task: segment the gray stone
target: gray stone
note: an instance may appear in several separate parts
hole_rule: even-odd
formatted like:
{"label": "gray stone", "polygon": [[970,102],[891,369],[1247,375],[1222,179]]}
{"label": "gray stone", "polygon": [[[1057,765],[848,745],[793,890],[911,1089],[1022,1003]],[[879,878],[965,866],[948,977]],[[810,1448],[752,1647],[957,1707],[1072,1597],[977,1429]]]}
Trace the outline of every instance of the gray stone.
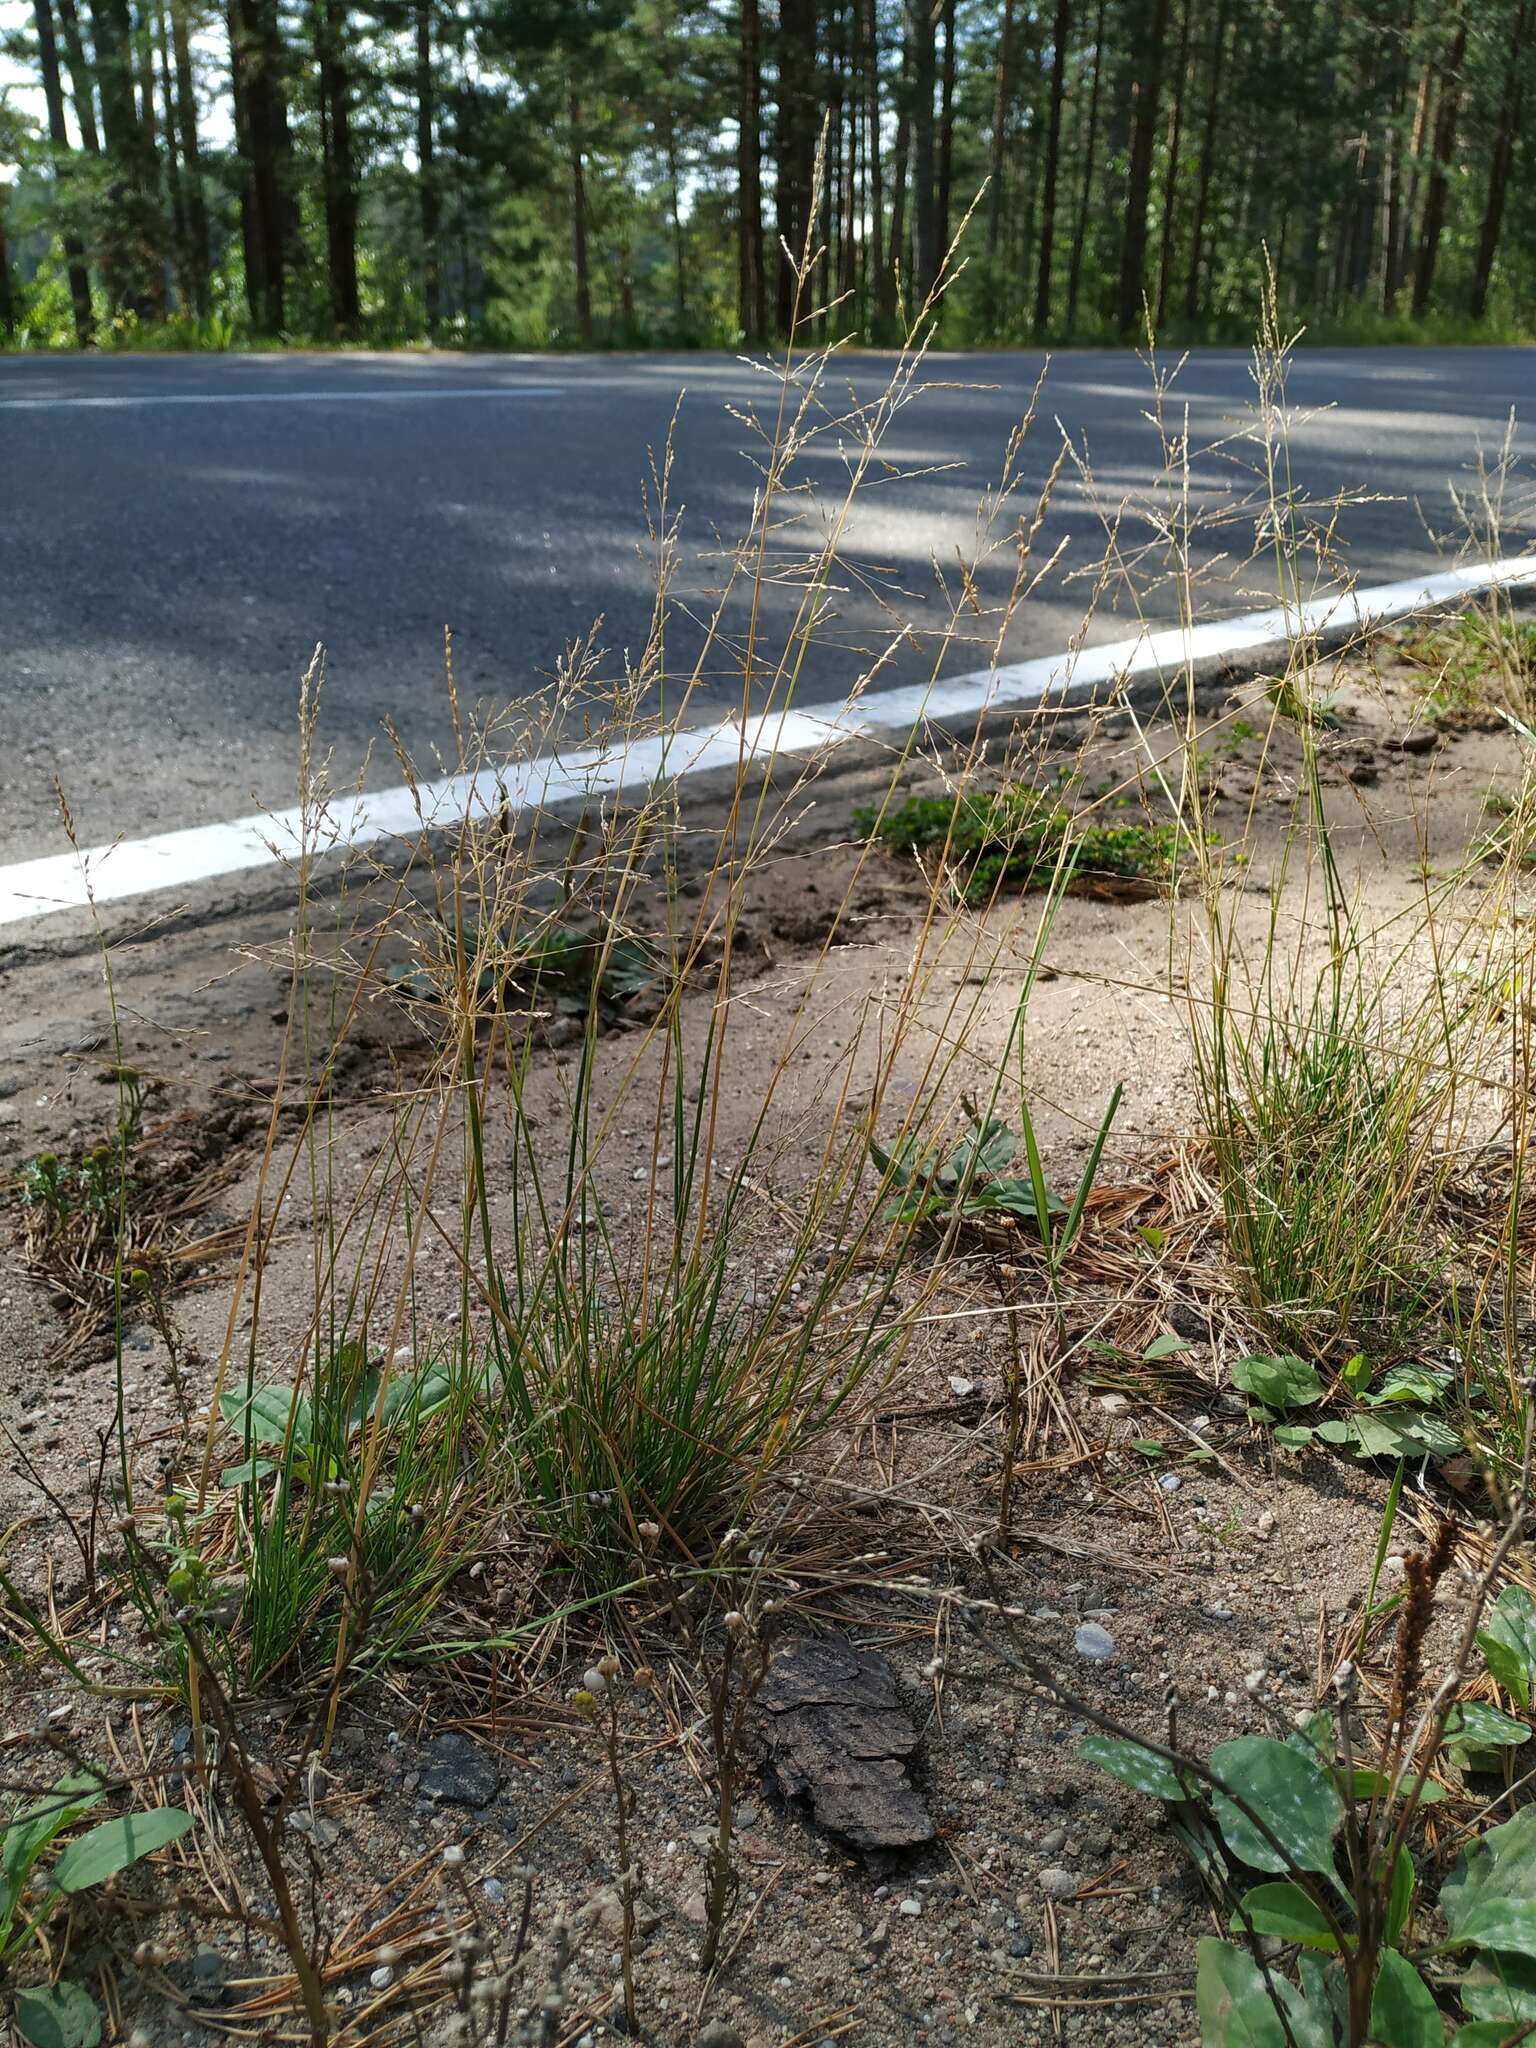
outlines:
{"label": "gray stone", "polygon": [[744,2048],[742,2037],[736,2030],[724,2022],[717,2019],[706,2023],[696,2037],[695,2048]]}
{"label": "gray stone", "polygon": [[1116,1654],[1116,1644],[1109,1632],[1098,1624],[1089,1622],[1078,1626],[1074,1636],[1074,1648],[1078,1656],[1091,1661],[1107,1661]]}
{"label": "gray stone", "polygon": [[1075,1875],[1057,1866],[1049,1866],[1039,1873],[1039,1886],[1049,1897],[1061,1899],[1069,1897],[1078,1889],[1079,1881]]}
{"label": "gray stone", "polygon": [[500,1772],[489,1754],[457,1731],[448,1731],[432,1738],[418,1784],[422,1793],[435,1802],[479,1810],[491,1804],[500,1789]]}

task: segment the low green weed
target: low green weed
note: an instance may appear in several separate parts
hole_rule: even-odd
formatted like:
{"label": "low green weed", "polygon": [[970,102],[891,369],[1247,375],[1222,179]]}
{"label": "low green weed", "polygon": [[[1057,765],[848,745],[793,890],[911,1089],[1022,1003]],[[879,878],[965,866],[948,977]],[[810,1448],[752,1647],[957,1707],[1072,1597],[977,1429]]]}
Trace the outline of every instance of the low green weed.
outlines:
{"label": "low green weed", "polygon": [[961,1226],[1029,1225],[1048,1254],[1065,1249],[1076,1235],[1124,1091],[1117,1083],[1069,1205],[1048,1185],[1029,1102],[1021,1100],[1020,1111],[1026,1174],[1009,1173],[1022,1141],[1003,1119],[983,1112],[967,1097],[963,1103],[969,1129],[952,1148],[910,1133],[888,1153],[871,1138],[870,1156],[897,1191],[888,1214],[903,1227],[919,1225],[945,1232]]}
{"label": "low green weed", "polygon": [[[1536,1808],[1525,1807],[1500,1825],[1473,1831],[1435,1898],[1416,1854],[1413,1824],[1418,1809],[1454,1796],[1432,1767],[1457,1786],[1467,1773],[1495,1770],[1531,1737],[1530,1725],[1442,1683],[1417,1724],[1419,1665],[1435,1587],[1452,1554],[1446,1526],[1427,1554],[1408,1561],[1408,1584],[1396,1603],[1399,1621],[1389,1722],[1376,1749],[1360,1747],[1355,1668],[1340,1666],[1337,1709],[1320,1711],[1287,1737],[1244,1736],[1216,1745],[1205,1763],[1108,1732],[1089,1735],[1081,1754],[1133,1789],[1163,1802],[1169,1825],[1224,1911],[1233,1939],[1206,1938],[1199,1944],[1197,2007],[1203,2048],[1291,2044],[1440,2048],[1449,2011],[1462,2021],[1455,2042],[1481,2048],[1521,2037],[1536,2016]],[[1528,1718],[1536,1666],[1536,1601],[1512,1586],[1488,1609],[1475,1637],[1490,1671]]]}
{"label": "low green weed", "polygon": [[1312,1361],[1296,1355],[1254,1355],[1236,1362],[1232,1370],[1232,1386],[1250,1397],[1249,1419],[1271,1426],[1276,1441],[1291,1450],[1314,1444],[1333,1447],[1359,1458],[1432,1458],[1452,1455],[1463,1447],[1463,1436],[1437,1410],[1443,1409],[1456,1389],[1452,1370],[1413,1361],[1396,1364],[1377,1375],[1366,1353],[1356,1353],[1344,1363],[1335,1379],[1332,1398],[1348,1412],[1307,1423],[1293,1419],[1330,1399],[1330,1391]]}
{"label": "low green weed", "polygon": [[[73,1837],[50,1864],[44,1860],[55,1844],[108,1796],[105,1780],[79,1771],[59,1780],[37,1805],[15,1808],[0,1834],[0,1983],[11,1974],[17,1961],[35,1945],[58,1954],[58,1945],[45,1937],[44,1928],[54,1911],[82,1893],[99,1889],[134,1864],[179,1839],[195,1824],[192,1815],[176,1807],[156,1807],[114,1816]],[[33,2048],[95,2048],[102,2038],[102,2018],[92,1997],[77,1980],[59,1975],[56,1965],[48,1983],[15,1988],[13,2018],[19,2036]]]}
{"label": "low green weed", "polygon": [[[1015,785],[996,792],[970,791],[952,796],[910,797],[891,810],[862,807],[854,813],[854,829],[891,852],[938,856],[957,875],[960,894],[967,903],[983,904],[1007,886],[1026,891],[1052,886],[1069,843],[1075,856],[1074,880],[1081,885],[1155,889],[1171,880],[1180,848],[1177,827],[1145,819],[1107,822],[1090,811],[1076,816],[1062,799],[1070,778],[1049,786]],[[1130,798],[1119,798],[1116,807],[1130,808]]]}
{"label": "low green weed", "polygon": [[1425,709],[1435,719],[1510,711],[1525,717],[1536,702],[1536,622],[1518,619],[1495,597],[1450,619],[1421,620],[1401,629],[1396,637],[1397,652],[1424,677]]}

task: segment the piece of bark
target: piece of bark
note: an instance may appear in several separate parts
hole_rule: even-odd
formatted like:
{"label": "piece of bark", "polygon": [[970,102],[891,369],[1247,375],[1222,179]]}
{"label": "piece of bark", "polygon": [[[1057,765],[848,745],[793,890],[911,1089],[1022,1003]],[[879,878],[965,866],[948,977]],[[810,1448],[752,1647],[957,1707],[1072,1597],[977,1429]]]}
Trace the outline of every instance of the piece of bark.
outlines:
{"label": "piece of bark", "polygon": [[776,1653],[759,1694],[769,1769],[785,1799],[807,1798],[816,1824],[862,1850],[910,1849],[934,1840],[936,1830],[924,1802],[907,1775],[907,1764],[919,1747],[918,1732],[900,1704],[892,1671],[886,1659],[835,1636],[791,1640]]}

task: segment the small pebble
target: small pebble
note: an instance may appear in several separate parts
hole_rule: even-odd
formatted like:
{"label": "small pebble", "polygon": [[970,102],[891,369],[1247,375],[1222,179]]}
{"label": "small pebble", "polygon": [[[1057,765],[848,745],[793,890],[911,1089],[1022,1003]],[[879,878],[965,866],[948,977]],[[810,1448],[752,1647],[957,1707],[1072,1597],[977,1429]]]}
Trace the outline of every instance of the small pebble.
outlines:
{"label": "small pebble", "polygon": [[1038,1880],[1041,1888],[1049,1897],[1061,1899],[1069,1897],[1078,1890],[1078,1880],[1073,1874],[1057,1866],[1050,1866],[1041,1871]]}
{"label": "small pebble", "polygon": [[897,1909],[900,1914],[907,1917],[917,1917],[921,1915],[922,1909],[921,1902],[914,1898],[908,1897],[900,1901]]}
{"label": "small pebble", "polygon": [[1114,1640],[1107,1630],[1095,1623],[1085,1623],[1077,1628],[1074,1637],[1074,1647],[1077,1655],[1091,1661],[1107,1661],[1115,1655],[1116,1647]]}

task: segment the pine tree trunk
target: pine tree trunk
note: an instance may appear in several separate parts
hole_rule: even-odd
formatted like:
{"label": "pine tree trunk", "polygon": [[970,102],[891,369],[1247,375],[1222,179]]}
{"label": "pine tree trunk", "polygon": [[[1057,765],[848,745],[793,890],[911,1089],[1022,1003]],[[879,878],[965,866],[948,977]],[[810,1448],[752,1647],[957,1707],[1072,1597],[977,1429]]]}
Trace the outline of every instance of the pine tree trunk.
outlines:
{"label": "pine tree trunk", "polygon": [[956,25],[956,0],[943,0],[944,51],[940,77],[940,117],[938,151],[938,185],[936,205],[936,250],[938,266],[942,269],[948,257],[952,232],[951,214],[952,206],[954,126],[954,107],[957,78]]}
{"label": "pine tree trunk", "polygon": [[778,236],[784,252],[778,261],[776,307],[779,332],[789,333],[796,296],[796,282],[792,266],[801,263],[814,236],[811,208],[815,169],[816,133],[816,0],[779,0],[778,99],[775,130],[777,173],[775,200]]}
{"label": "pine tree trunk", "polygon": [[[441,317],[440,204],[435,156],[435,86],[432,39],[432,0],[415,0],[415,87],[419,214],[422,255],[422,286],[425,323],[429,337],[436,337]],[[576,228],[582,244],[582,276],[578,284],[578,302],[587,290],[585,278],[585,223],[584,206]],[[574,85],[571,92],[571,117],[574,137],[577,118]],[[590,313],[588,309],[584,339],[590,340]],[[572,141],[579,175],[580,147]]]}
{"label": "pine tree trunk", "polygon": [[938,274],[934,97],[936,81],[935,29],[930,0],[905,0],[912,61],[911,93],[912,147],[911,178],[914,234],[913,295],[915,310],[926,303]]}
{"label": "pine tree trunk", "polygon": [[155,53],[159,61],[159,78],[163,115],[164,153],[166,188],[171,210],[176,282],[181,311],[192,311],[195,304],[193,265],[190,248],[190,235],[178,141],[168,31],[164,9],[157,1],[155,16]]}
{"label": "pine tree trunk", "polygon": [[1217,0],[1208,91],[1200,152],[1195,207],[1185,291],[1185,314],[1192,323],[1199,320],[1204,303],[1203,266],[1205,257],[1210,202],[1220,122],[1230,0]]}
{"label": "pine tree trunk", "polygon": [[1468,30],[1463,6],[1444,69],[1420,239],[1412,303],[1413,317],[1422,319],[1430,303],[1439,248],[1446,215],[1449,186],[1449,168],[1454,155],[1463,84],[1462,69],[1465,60]]}
{"label": "pine tree trunk", "polygon": [[1163,190],[1159,264],[1159,278],[1154,325],[1160,335],[1165,325],[1170,290],[1176,214],[1177,183],[1181,162],[1188,63],[1194,0],[1183,0],[1178,49],[1174,75],[1174,103],[1168,143],[1168,158]]}
{"label": "pine tree trunk", "polygon": [[283,53],[273,0],[232,0],[232,76],[236,79],[237,139],[249,171],[244,196],[243,225],[247,266],[247,293],[253,322],[260,332],[275,336],[284,330],[286,314],[285,291],[288,235],[293,201],[287,188],[288,152],[286,91],[283,75]]}
{"label": "pine tree trunk", "polygon": [[59,25],[72,85],[72,96],[82,149],[93,156],[102,153],[96,116],[95,91],[91,68],[86,54],[75,0],[59,0]]}
{"label": "pine tree trunk", "polygon": [[738,125],[737,164],[738,206],[738,324],[747,343],[761,343],[766,329],[766,290],[762,212],[762,110],[761,27],[758,0],[740,0],[737,107]]}
{"label": "pine tree trunk", "polygon": [[1052,39],[1052,59],[1049,94],[1049,111],[1044,163],[1039,252],[1033,326],[1037,337],[1045,333],[1050,321],[1053,256],[1056,233],[1057,200],[1067,46],[1071,29],[1071,0],[1056,0]]}
{"label": "pine tree trunk", "polygon": [[1421,168],[1434,93],[1434,66],[1426,64],[1419,81],[1410,145],[1400,175],[1399,232],[1391,254],[1391,264],[1384,292],[1384,311],[1390,315],[1394,311],[1398,294],[1409,270]]}
{"label": "pine tree trunk", "polygon": [[1095,24],[1093,66],[1077,214],[1069,273],[1067,324],[1070,331],[1076,328],[1081,280],[1095,167],[1101,97],[1104,47],[1105,0],[1098,0]]}
{"label": "pine tree trunk", "polygon": [[[49,0],[34,0],[34,13],[50,139],[55,155],[55,173],[61,198],[70,173],[67,161],[69,139],[53,24]],[[63,239],[74,329],[78,347],[88,347],[94,336],[94,323],[84,249],[78,235],[66,228]]]}
{"label": "pine tree trunk", "polygon": [[196,112],[196,101],[184,0],[170,0],[171,42],[175,68],[177,123],[183,170],[191,289],[194,308],[201,319],[211,312],[211,253]]}
{"label": "pine tree trunk", "polygon": [[322,168],[329,290],[333,325],[341,337],[354,337],[361,324],[357,260],[357,188],[351,129],[351,78],[346,56],[347,21],[344,0],[315,0],[314,25],[322,134]]}
{"label": "pine tree trunk", "polygon": [[1531,0],[1520,0],[1509,46],[1469,302],[1472,318],[1481,321],[1486,316],[1491,280],[1503,223],[1516,139],[1520,132],[1524,89],[1523,66],[1524,50],[1530,26]]}
{"label": "pine tree trunk", "polygon": [[580,102],[573,81],[570,86],[568,106],[569,130],[568,150],[571,182],[572,242],[575,306],[578,334],[584,346],[591,346],[594,339],[587,219],[587,202]]}
{"label": "pine tree trunk", "polygon": [[889,271],[886,262],[877,0],[863,0],[863,37],[866,101],[866,155],[870,226],[868,257],[870,298],[877,323],[890,318],[887,296]]}
{"label": "pine tree trunk", "polygon": [[1170,0],[1150,0],[1145,32],[1136,59],[1133,112],[1126,200],[1126,214],[1117,302],[1117,327],[1126,339],[1135,335],[1143,312],[1149,204]]}
{"label": "pine tree trunk", "polygon": [[262,330],[266,299],[263,240],[259,230],[258,207],[252,165],[244,31],[240,15],[240,0],[226,0],[226,17],[230,57],[231,110],[237,158],[241,167],[240,224],[245,295],[251,327],[258,332]]}
{"label": "pine tree trunk", "polygon": [[102,267],[112,305],[146,320],[163,308],[164,279],[159,260],[159,220],[152,138],[146,154],[133,66],[133,28],[126,0],[92,0],[91,17],[105,152],[109,168],[106,191],[107,217],[102,243]]}
{"label": "pine tree trunk", "polygon": [[987,254],[994,268],[1000,252],[1004,211],[1004,182],[1007,130],[1013,90],[1012,70],[1014,31],[1014,0],[1003,0],[993,81],[986,236]]}

